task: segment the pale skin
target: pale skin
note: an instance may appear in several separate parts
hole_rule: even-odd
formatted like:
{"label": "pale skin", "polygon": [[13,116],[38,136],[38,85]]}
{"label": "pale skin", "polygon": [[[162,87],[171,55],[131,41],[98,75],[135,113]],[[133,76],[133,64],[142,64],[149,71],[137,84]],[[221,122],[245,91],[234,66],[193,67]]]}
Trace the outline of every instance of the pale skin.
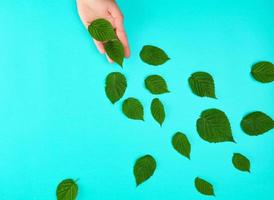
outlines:
{"label": "pale skin", "polygon": [[[115,1],[116,0],[76,0],[77,4],[78,12],[81,20],[86,28],[88,28],[89,24],[94,20],[99,18],[103,18],[109,21],[112,25],[115,31],[118,38],[122,43],[124,47],[125,53],[125,57],[129,57],[130,55],[130,51],[127,37],[125,31],[123,23],[123,15]],[[103,44],[101,42],[94,40],[94,42],[98,50],[101,54],[106,54]],[[106,56],[109,62],[112,63],[114,62]]]}

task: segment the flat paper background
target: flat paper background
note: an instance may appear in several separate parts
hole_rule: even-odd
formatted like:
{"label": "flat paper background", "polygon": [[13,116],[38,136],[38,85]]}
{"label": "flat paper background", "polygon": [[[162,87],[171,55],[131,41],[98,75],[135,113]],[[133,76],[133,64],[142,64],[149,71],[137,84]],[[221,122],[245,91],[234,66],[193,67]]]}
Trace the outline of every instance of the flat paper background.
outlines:
{"label": "flat paper background", "polygon": [[[79,178],[79,200],[148,200],[209,199],[196,192],[194,185],[194,177],[199,176],[211,182],[215,186],[216,200],[267,200],[273,198],[274,178],[274,139],[273,130],[262,136],[252,137],[245,135],[239,125],[241,118],[250,111],[261,110],[274,118],[274,83],[264,84],[254,81],[250,74],[251,65],[260,60],[274,61],[274,0],[223,0],[194,0],[190,1],[182,0],[118,0],[125,17],[125,25],[131,46],[132,54],[131,58],[125,61],[124,69],[107,63],[104,57],[98,54],[88,33],[80,22],[74,0],[0,0],[0,173],[0,192],[1,200],[48,200],[55,199],[55,188],[62,179],[70,177],[75,179]],[[113,106],[106,97],[104,91],[104,80],[107,74],[114,71],[119,71],[127,75],[128,87],[124,98],[132,96],[140,99],[145,108],[145,122],[128,120],[121,112],[121,101]],[[210,108],[219,108],[225,112],[230,120],[234,137],[237,143],[210,144],[202,140],[196,132],[195,123],[201,111]],[[149,107],[153,96],[144,87],[144,78],[151,74],[160,74],[167,80],[171,93],[158,96],[165,103],[167,116],[162,129],[151,117]],[[217,100],[197,97],[190,91],[187,80],[191,73],[201,70],[211,73],[215,79]],[[154,177],[136,189],[132,171],[134,162],[138,157],[149,153],[156,158],[158,165]],[[169,55],[171,60],[161,67],[154,67],[143,64],[137,55],[144,44],[152,44],[163,48]],[[176,131],[182,131],[187,135],[192,145],[191,161],[181,156],[172,149],[171,138]],[[238,172],[232,165],[231,158],[234,152],[240,152],[251,159],[251,174]]]}

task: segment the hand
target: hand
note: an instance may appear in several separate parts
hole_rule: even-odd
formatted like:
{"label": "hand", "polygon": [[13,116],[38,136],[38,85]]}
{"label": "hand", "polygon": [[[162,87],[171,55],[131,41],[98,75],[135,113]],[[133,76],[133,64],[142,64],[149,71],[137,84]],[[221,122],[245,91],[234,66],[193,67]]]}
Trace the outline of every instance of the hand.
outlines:
{"label": "hand", "polygon": [[[88,27],[92,21],[98,18],[103,18],[109,21],[112,25],[114,29],[119,40],[120,40],[124,47],[125,53],[125,57],[129,57],[130,55],[130,51],[126,34],[124,29],[123,22],[123,16],[118,6],[115,1],[116,0],[77,0],[77,6],[79,15],[82,21],[86,28],[88,28]],[[101,54],[105,54],[105,50],[102,42],[101,42],[94,40],[94,42],[97,48]],[[113,61],[107,57],[108,61],[112,63],[113,63]]]}

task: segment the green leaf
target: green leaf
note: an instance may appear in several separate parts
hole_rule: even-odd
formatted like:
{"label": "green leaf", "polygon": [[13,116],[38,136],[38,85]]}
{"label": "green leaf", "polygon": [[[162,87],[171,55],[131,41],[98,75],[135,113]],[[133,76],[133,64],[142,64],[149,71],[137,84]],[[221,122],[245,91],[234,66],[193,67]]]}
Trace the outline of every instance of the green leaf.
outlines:
{"label": "green leaf", "polygon": [[88,30],[91,35],[95,40],[104,42],[107,41],[111,40],[116,39],[116,35],[112,26],[110,22],[104,19],[100,18],[95,20],[89,25]]}
{"label": "green leaf", "polygon": [[215,90],[214,81],[212,77],[209,73],[203,72],[195,72],[189,77],[188,81],[191,88],[192,92],[198,96],[203,97],[207,97],[216,98],[215,94]]}
{"label": "green leaf", "polygon": [[244,117],[243,118],[241,121],[241,127],[245,133],[251,136],[255,136],[263,134],[268,131],[274,128],[274,122],[271,117],[262,112],[258,111],[250,113]]}
{"label": "green leaf", "polygon": [[151,103],[151,112],[154,119],[162,126],[163,123],[165,119],[165,111],[164,107],[162,103],[158,98],[154,98]]}
{"label": "green leaf", "polygon": [[241,171],[245,171],[250,172],[250,162],[248,158],[247,158],[243,155],[239,153],[234,153],[233,155],[232,162],[235,168]]}
{"label": "green leaf", "polygon": [[274,81],[274,65],[270,62],[264,61],[256,63],[252,66],[251,73],[254,78],[255,79],[260,82],[264,83],[268,83]]}
{"label": "green leaf", "polygon": [[105,92],[108,98],[113,104],[119,100],[121,99],[125,92],[127,86],[127,82],[125,76],[122,74],[118,72],[113,72],[109,74],[108,75],[106,78]]}
{"label": "green leaf", "polygon": [[229,121],[225,113],[220,110],[216,109],[209,109],[202,112],[199,119],[197,120],[196,125],[197,131],[202,139],[211,143],[225,142],[226,141],[234,142],[230,125]]}
{"label": "green leaf", "polygon": [[166,81],[160,76],[158,75],[152,75],[148,76],[145,80],[145,85],[148,90],[153,94],[159,94],[168,93],[169,91],[167,87]]}
{"label": "green leaf", "polygon": [[157,47],[149,45],[145,45],[142,49],[140,53],[140,57],[142,61],[150,65],[158,66],[159,65],[163,64],[170,59],[166,53],[161,49]]}
{"label": "green leaf", "polygon": [[136,187],[137,186],[141,184],[147,180],[153,175],[156,168],[156,162],[154,158],[150,155],[145,155],[136,160],[134,167],[134,174],[136,183]]}
{"label": "green leaf", "polygon": [[78,187],[75,181],[71,179],[66,179],[59,183],[59,184],[56,191],[57,200],[75,200],[77,196],[78,191]]}
{"label": "green leaf", "polygon": [[202,194],[210,196],[215,196],[214,191],[213,185],[205,180],[198,177],[196,177],[195,180],[195,186],[197,190],[198,191]]}
{"label": "green leaf", "polygon": [[104,42],[104,47],[107,54],[110,59],[111,59],[122,67],[123,66],[124,54],[124,48],[122,44],[119,40],[112,40],[105,43]]}
{"label": "green leaf", "polygon": [[125,100],[124,101],[122,107],[123,112],[128,118],[136,120],[144,120],[143,116],[144,114],[143,107],[139,100],[135,98],[129,98]]}
{"label": "green leaf", "polygon": [[172,144],[175,150],[182,155],[188,158],[189,159],[190,159],[191,145],[189,142],[189,141],[185,134],[181,133],[182,132],[177,132],[177,134],[176,132],[172,138]]}

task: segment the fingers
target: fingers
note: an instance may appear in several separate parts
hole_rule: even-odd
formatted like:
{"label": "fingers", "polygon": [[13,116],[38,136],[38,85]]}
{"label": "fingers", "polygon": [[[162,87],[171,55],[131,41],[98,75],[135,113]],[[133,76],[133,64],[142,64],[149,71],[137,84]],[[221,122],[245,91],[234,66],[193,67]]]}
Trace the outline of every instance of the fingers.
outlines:
{"label": "fingers", "polygon": [[114,4],[110,9],[109,11],[113,18],[114,18],[114,22],[115,26],[114,26],[116,29],[116,33],[119,40],[120,40],[124,47],[125,53],[125,57],[129,57],[130,55],[130,50],[127,37],[124,29],[123,20],[123,16],[120,10],[116,4]]}
{"label": "fingers", "polygon": [[104,54],[105,52],[105,50],[102,42],[96,41],[98,40],[93,39],[94,42],[98,50],[101,54]]}

